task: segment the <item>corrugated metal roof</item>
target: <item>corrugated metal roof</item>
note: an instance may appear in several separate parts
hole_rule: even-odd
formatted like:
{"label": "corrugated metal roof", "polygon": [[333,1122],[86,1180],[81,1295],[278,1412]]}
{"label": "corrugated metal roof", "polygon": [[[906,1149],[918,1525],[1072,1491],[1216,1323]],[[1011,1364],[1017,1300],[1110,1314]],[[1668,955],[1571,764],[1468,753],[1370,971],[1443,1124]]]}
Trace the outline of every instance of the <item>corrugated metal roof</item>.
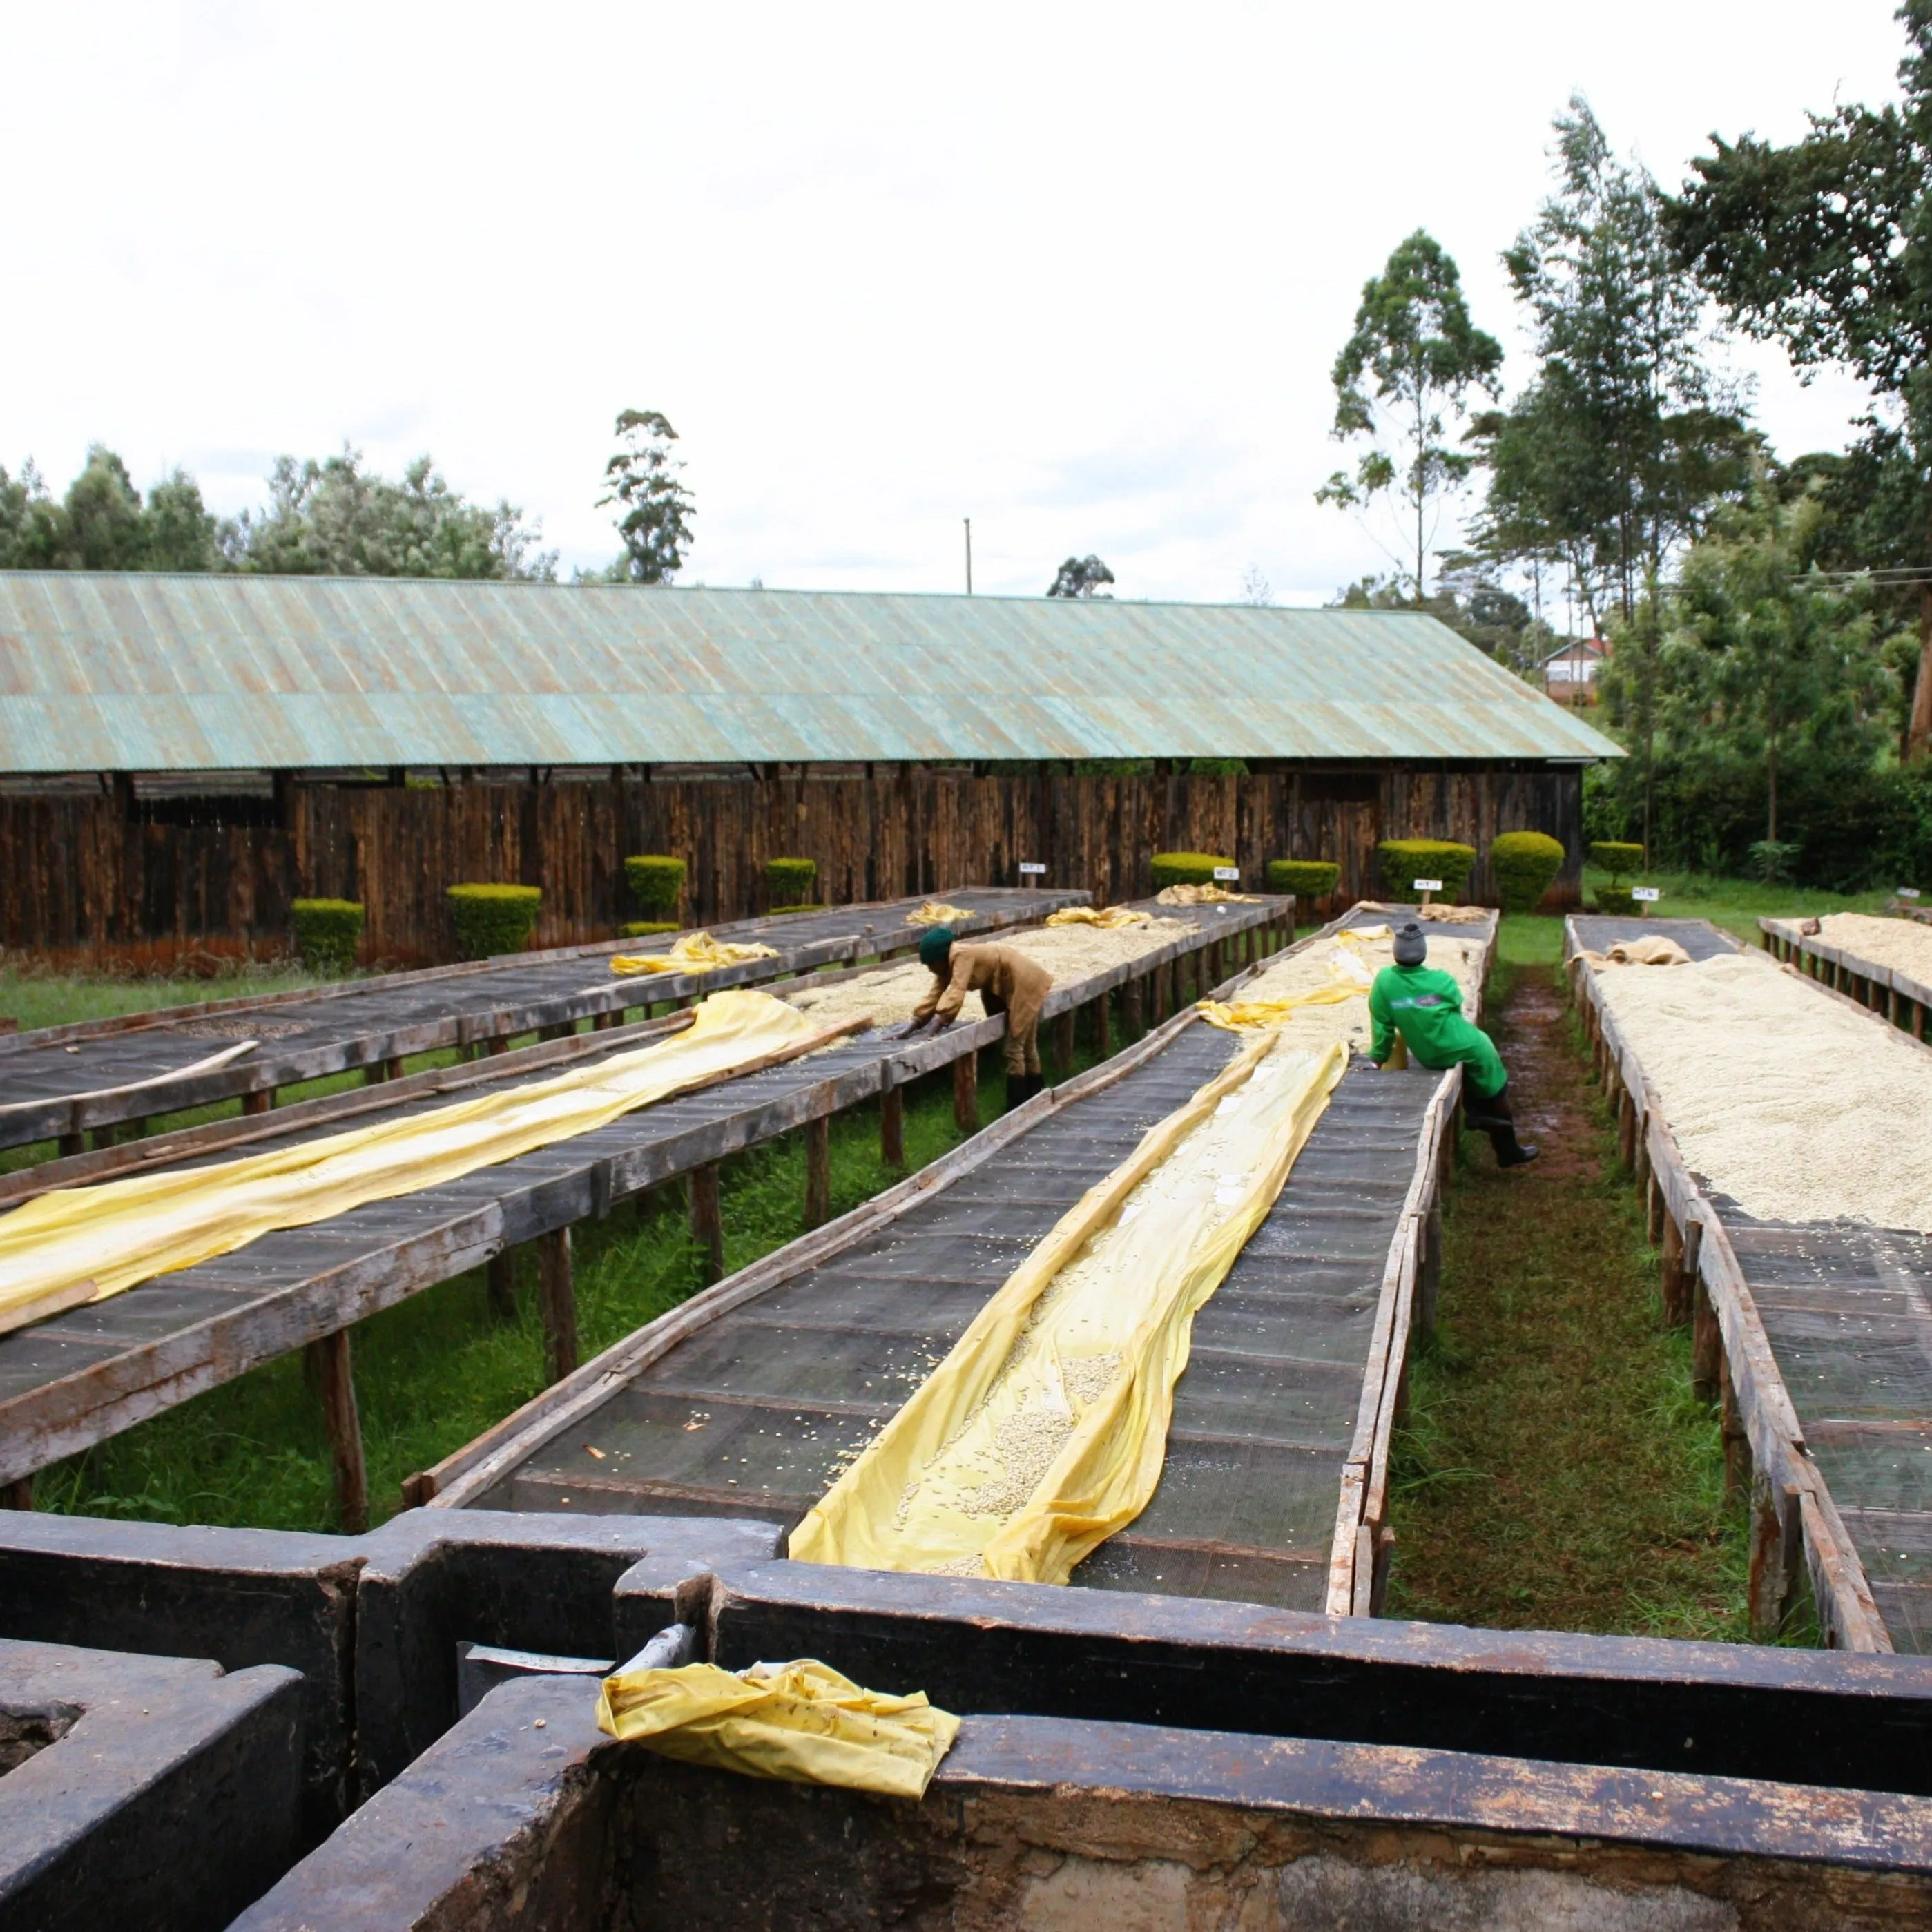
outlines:
{"label": "corrugated metal roof", "polygon": [[1428,616],[1412,614],[1034,598],[307,578],[0,572],[0,772],[361,766],[1226,756],[1325,759],[1587,759],[1618,755],[1617,747]]}

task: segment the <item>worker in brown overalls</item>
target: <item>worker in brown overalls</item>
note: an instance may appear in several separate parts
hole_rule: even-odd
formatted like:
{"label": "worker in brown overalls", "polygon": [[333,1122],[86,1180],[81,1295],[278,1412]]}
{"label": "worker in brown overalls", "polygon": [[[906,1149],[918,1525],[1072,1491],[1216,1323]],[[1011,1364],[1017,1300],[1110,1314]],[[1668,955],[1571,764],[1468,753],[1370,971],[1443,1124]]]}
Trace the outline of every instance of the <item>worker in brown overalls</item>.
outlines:
{"label": "worker in brown overalls", "polygon": [[911,1036],[929,1025],[941,1031],[956,1020],[968,992],[979,992],[988,1016],[1004,1013],[1007,1022],[1004,1046],[1008,1107],[1016,1107],[1042,1090],[1044,1083],[1039,1051],[1038,1030],[1044,1001],[1054,982],[1050,974],[1036,961],[1010,946],[989,942],[956,944],[952,928],[938,926],[921,936],[918,956],[934,979],[900,1037]]}

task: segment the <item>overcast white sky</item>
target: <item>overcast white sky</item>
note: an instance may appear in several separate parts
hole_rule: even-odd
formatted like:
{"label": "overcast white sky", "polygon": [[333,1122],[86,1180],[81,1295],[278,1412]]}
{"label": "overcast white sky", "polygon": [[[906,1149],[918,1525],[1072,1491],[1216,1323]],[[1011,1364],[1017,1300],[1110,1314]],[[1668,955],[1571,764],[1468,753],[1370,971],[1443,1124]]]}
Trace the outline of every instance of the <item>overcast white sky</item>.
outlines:
{"label": "overcast white sky", "polygon": [[[1526,362],[1497,256],[1545,192],[1550,118],[1584,90],[1615,140],[1672,184],[1710,130],[1795,137],[1807,107],[1889,95],[1903,40],[1888,0],[1626,0],[1615,10],[1543,4],[1195,4],[760,5],[76,4],[0,5],[0,104],[13,184],[0,206],[0,464],[32,456],[59,490],[97,439],[120,449],[141,484],[180,463],[224,512],[256,502],[275,454],[327,454],[347,438],[387,472],[424,450],[468,494],[520,503],[568,565],[605,562],[617,547],[596,496],[620,408],[661,408],[680,430],[700,514],[686,581],[910,590],[960,588],[962,516],[973,518],[976,589],[1037,595],[1065,554],[1098,550],[1127,596],[1232,600],[1257,566],[1282,602],[1318,602],[1384,558],[1370,531],[1311,497],[1337,461],[1328,374],[1366,277],[1419,224],[1459,259],[1476,316]],[[1839,445],[1857,396],[1840,382],[1799,389],[1777,357],[1752,352],[1762,422],[1780,451]]]}

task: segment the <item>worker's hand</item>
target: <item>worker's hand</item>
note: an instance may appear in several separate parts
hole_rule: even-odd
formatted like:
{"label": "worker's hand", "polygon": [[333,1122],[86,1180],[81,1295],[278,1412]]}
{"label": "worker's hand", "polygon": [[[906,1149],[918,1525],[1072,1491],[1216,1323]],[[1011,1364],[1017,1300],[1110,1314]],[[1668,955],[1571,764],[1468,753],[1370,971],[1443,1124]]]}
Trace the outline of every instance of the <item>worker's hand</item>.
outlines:
{"label": "worker's hand", "polygon": [[905,1025],[894,1037],[900,1039],[909,1039],[922,1033],[930,1022],[930,1016],[925,1018],[915,1018]]}
{"label": "worker's hand", "polygon": [[954,1023],[954,1016],[935,1014],[932,1018],[931,1024],[935,1034],[944,1032]]}

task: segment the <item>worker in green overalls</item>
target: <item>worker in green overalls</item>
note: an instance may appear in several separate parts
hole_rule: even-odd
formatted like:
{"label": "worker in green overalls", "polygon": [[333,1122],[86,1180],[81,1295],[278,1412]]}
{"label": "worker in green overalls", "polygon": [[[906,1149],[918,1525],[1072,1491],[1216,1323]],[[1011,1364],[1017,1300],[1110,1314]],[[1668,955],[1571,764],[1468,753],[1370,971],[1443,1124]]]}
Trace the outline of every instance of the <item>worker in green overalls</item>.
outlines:
{"label": "worker in green overalls", "polygon": [[1372,1024],[1371,1057],[1378,1066],[1389,1060],[1399,1034],[1410,1058],[1422,1067],[1439,1070],[1460,1064],[1466,1068],[1464,1106],[1468,1124],[1489,1134],[1500,1168],[1517,1167],[1535,1159],[1538,1149],[1517,1139],[1509,1095],[1508,1073],[1490,1036],[1462,1016],[1461,988],[1450,974],[1426,966],[1426,939],[1419,923],[1412,920],[1396,928],[1393,940],[1394,963],[1377,974],[1368,998]]}

